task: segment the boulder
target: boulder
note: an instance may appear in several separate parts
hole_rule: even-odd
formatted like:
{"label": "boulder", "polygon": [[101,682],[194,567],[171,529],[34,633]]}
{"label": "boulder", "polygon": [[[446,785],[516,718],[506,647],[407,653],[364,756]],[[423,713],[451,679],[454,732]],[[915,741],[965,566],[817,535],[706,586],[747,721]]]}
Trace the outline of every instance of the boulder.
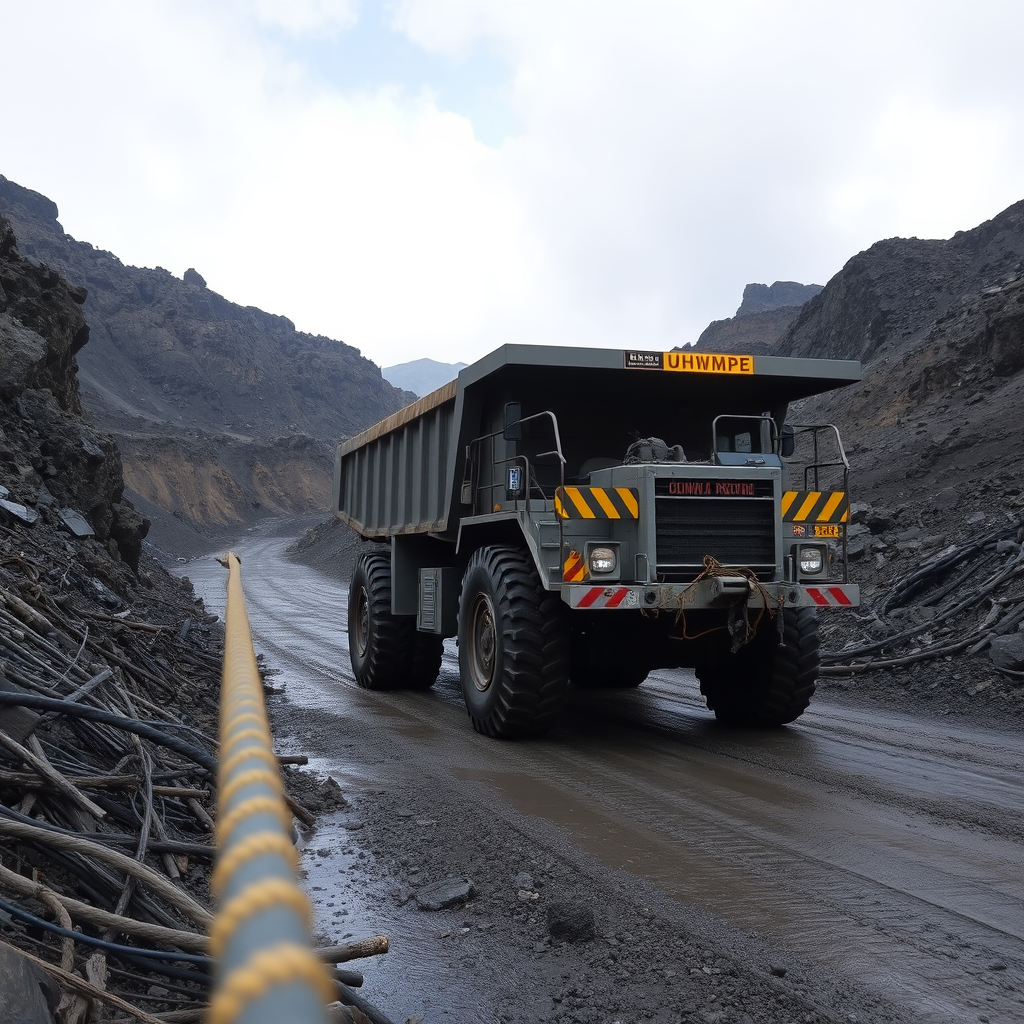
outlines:
{"label": "boulder", "polygon": [[1024,634],[1018,632],[1010,635],[997,637],[991,641],[989,652],[990,658],[995,667],[1016,671],[1024,670]]}
{"label": "boulder", "polygon": [[463,903],[472,898],[474,892],[472,883],[468,880],[459,878],[449,878],[428,884],[416,892],[415,897],[417,905],[422,909],[434,911],[443,909],[459,903]]}

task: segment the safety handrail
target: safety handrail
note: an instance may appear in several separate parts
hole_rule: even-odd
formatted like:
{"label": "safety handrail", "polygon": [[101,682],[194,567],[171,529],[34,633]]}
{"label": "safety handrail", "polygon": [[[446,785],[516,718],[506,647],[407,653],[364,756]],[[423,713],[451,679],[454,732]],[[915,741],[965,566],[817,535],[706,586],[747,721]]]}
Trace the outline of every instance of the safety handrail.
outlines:
{"label": "safety handrail", "polygon": [[327,1004],[336,998],[335,987],[327,969],[312,952],[310,902],[297,883],[298,854],[291,837],[292,824],[273,747],[242,589],[239,558],[231,553],[223,561],[229,571],[225,625],[225,647],[222,683],[217,831],[218,857],[210,885],[220,904],[210,932],[210,951],[219,961],[207,1024],[327,1024]]}

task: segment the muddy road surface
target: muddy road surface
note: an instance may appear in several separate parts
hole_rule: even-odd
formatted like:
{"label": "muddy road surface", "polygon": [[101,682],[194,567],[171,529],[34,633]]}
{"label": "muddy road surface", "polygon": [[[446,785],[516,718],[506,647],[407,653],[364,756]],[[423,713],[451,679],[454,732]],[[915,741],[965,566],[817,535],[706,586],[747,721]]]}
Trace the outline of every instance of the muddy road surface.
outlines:
{"label": "muddy road surface", "polygon": [[[831,1021],[1024,1022],[1024,740],[1018,732],[882,711],[822,694],[794,727],[768,732],[721,728],[706,710],[692,674],[658,671],[636,691],[573,694],[561,724],[542,740],[500,743],[474,734],[462,703],[454,644],[447,646],[440,679],[430,692],[370,693],[354,686],[347,655],[345,585],[287,558],[288,539],[255,537],[237,546],[256,648],[279,673],[271,705],[280,751],[309,754],[314,768],[337,779],[348,801],[305,839],[304,868],[322,932],[334,939],[384,932],[392,937],[392,952],[365,964],[364,995],[396,1022],[653,1021],[763,1022]],[[225,572],[210,558],[182,566],[211,610],[222,612]],[[416,897],[429,882],[469,880],[473,892],[446,910],[422,910]],[[568,907],[594,920],[593,931],[569,937],[552,924]]]}

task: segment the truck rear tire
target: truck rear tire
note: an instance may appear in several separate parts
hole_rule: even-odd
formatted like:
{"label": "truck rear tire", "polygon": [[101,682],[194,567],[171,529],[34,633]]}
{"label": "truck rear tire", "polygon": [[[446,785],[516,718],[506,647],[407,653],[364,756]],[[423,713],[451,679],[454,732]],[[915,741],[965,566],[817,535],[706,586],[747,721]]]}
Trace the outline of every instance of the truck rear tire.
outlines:
{"label": "truck rear tire", "polygon": [[764,616],[754,638],[733,655],[729,652],[730,638],[725,630],[715,633],[695,670],[708,707],[719,721],[728,724],[768,727],[786,725],[799,717],[808,706],[815,689],[820,660],[819,653],[820,641],[815,610],[783,608],[779,613],[783,616],[784,633],[780,643],[775,618]]}
{"label": "truck rear tire", "polygon": [[553,723],[566,697],[570,656],[570,635],[561,598],[545,591],[528,554],[516,547],[492,546],[475,550],[464,574],[459,611],[459,666],[464,697],[471,722],[478,733],[494,737],[515,737],[541,734]]}
{"label": "truck rear tire", "polygon": [[361,555],[357,562],[350,582],[348,612],[348,632],[350,659],[356,683],[361,687],[372,690],[394,690],[410,684],[411,655],[415,637],[415,619],[411,616],[396,616],[391,613],[391,558],[387,553],[374,552]]}

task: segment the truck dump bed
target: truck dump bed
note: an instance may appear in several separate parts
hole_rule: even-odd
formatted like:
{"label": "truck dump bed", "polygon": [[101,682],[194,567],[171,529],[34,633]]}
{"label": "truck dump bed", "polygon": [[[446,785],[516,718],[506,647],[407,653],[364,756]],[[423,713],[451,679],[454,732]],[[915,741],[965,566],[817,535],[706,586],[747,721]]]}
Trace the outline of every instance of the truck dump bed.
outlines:
{"label": "truck dump bed", "polygon": [[860,365],[855,361],[702,353],[689,351],[655,352],[515,344],[503,346],[461,371],[457,379],[338,446],[334,480],[334,505],[337,515],[366,539],[423,533],[453,536],[466,509],[462,501],[468,448],[476,439],[501,432],[505,402],[522,402],[524,414],[550,409],[564,429],[561,439],[569,479],[582,468],[582,460],[600,449],[611,459],[620,458],[632,440],[653,436],[684,445],[698,457],[711,439],[679,436],[682,419],[696,421],[723,412],[739,415],[773,414],[781,421],[790,402],[860,381]]}

